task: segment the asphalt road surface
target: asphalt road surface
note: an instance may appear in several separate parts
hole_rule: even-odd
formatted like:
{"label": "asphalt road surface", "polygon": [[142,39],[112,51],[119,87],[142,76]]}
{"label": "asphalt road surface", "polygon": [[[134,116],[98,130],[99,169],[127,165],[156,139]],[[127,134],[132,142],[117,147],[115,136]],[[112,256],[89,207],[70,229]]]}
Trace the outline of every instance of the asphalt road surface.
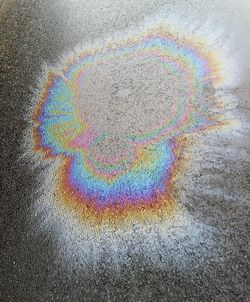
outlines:
{"label": "asphalt road surface", "polygon": [[[0,232],[1,236],[0,259],[0,302],[53,301],[212,301],[221,302],[250,301],[250,129],[249,125],[250,115],[250,2],[246,0],[233,1],[211,0],[143,0],[139,1],[97,0],[6,0],[0,2],[0,86],[0,134],[1,138],[0,185]],[[102,41],[115,41],[129,31],[136,33],[143,24],[153,24],[158,22],[158,15],[160,19],[179,18],[181,24],[190,25],[192,32],[198,35],[206,28],[203,38],[212,40],[218,49],[225,49],[226,55],[220,59],[227,65],[225,77],[229,78],[226,87],[219,89],[227,101],[222,113],[233,120],[232,125],[214,131],[202,132],[195,137],[195,143],[185,151],[189,161],[175,187],[178,192],[175,202],[180,209],[164,226],[151,217],[145,227],[135,220],[125,227],[116,225],[116,229],[95,230],[87,225],[77,227],[71,222],[71,214],[65,216],[62,209],[53,208],[50,194],[54,164],[40,159],[34,154],[30,146],[32,125],[31,118],[42,81],[46,78],[48,66],[62,66],[65,57],[85,45],[100,45]],[[163,78],[164,70],[154,60],[146,64],[136,61],[141,70],[134,71],[134,61],[123,61],[119,58],[104,66],[99,66],[86,80],[86,88],[82,93],[82,97],[88,99],[88,103],[78,109],[86,115],[99,131],[114,129],[113,136],[102,141],[90,152],[106,157],[133,148],[123,137],[124,130],[141,131],[151,123],[156,124],[164,108],[158,95],[171,80],[171,76]],[[136,100],[141,98],[145,101],[142,108],[134,107]],[[130,103],[124,108],[124,101],[111,103],[115,100],[129,99]],[[209,86],[208,97],[214,97],[215,91]],[[150,95],[154,95],[157,106],[152,105]],[[163,82],[149,82],[161,77]],[[144,80],[138,82],[139,72]],[[168,92],[171,98],[171,88]]]}

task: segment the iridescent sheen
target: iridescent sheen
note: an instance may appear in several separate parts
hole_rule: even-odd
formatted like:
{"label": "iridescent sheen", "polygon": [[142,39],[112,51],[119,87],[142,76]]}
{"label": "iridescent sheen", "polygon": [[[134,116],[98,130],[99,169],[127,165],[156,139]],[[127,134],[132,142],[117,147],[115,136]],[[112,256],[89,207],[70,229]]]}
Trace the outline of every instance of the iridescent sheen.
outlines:
{"label": "iridescent sheen", "polygon": [[[35,124],[34,130],[35,152],[41,151],[48,157],[61,157],[62,159],[58,174],[56,195],[67,204],[74,202],[86,208],[85,215],[105,212],[108,208],[111,213],[113,208],[117,209],[135,208],[139,205],[145,208],[162,203],[163,208],[171,200],[173,175],[179,161],[177,154],[179,149],[185,147],[182,141],[182,135],[217,125],[216,119],[207,113],[205,104],[201,101],[204,85],[208,84],[215,86],[220,80],[220,66],[213,53],[207,50],[205,44],[195,38],[183,38],[174,31],[162,25],[136,36],[112,43],[106,47],[82,52],[65,62],[60,72],[50,71],[46,80],[42,85],[42,90],[34,118]],[[175,77],[176,91],[174,103],[170,111],[154,128],[146,130],[142,133],[123,133],[123,139],[131,145],[131,150],[125,150],[123,156],[107,160],[95,154],[94,150],[96,145],[103,140],[109,138],[111,134],[106,132],[101,133],[83,119],[77,108],[77,102],[87,74],[97,66],[110,63],[114,59],[121,58],[143,58],[161,65]]]}

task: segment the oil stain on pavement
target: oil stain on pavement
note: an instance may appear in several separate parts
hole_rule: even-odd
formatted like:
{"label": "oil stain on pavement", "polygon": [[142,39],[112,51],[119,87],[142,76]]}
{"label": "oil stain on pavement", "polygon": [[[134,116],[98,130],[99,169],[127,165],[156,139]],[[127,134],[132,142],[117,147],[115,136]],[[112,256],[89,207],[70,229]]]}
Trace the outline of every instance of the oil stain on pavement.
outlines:
{"label": "oil stain on pavement", "polygon": [[[1,126],[2,156],[2,203],[3,267],[1,296],[4,301],[248,301],[249,261],[249,107],[247,100],[250,68],[245,62],[250,44],[238,51],[239,33],[250,31],[250,23],[241,28],[240,21],[228,25],[234,4],[227,10],[220,12],[209,22],[202,21],[198,14],[210,8],[208,2],[200,8],[192,1],[167,4],[163,1],[151,2],[144,0],[141,6],[133,2],[131,7],[123,4],[104,2],[100,9],[97,3],[70,2],[11,1],[3,3],[1,21],[3,25],[2,77]],[[221,6],[220,1],[214,1],[212,11]],[[249,7],[241,3],[240,12]],[[183,4],[193,17],[183,10]]]}

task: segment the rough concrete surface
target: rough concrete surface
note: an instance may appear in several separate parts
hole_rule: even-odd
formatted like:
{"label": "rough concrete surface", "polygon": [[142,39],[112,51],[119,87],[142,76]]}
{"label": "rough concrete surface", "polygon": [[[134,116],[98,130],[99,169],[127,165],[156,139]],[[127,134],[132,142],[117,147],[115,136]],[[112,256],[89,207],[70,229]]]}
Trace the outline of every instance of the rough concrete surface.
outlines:
{"label": "rough concrete surface", "polygon": [[[250,2],[246,0],[233,1],[211,0],[150,0],[132,1],[38,0],[0,1],[0,72],[0,134],[1,138],[0,221],[1,244],[0,251],[0,301],[167,301],[250,301],[250,194],[250,101]],[[190,159],[178,185],[179,196],[177,201],[182,207],[181,218],[176,217],[175,228],[160,234],[157,223],[143,229],[135,224],[126,234],[118,231],[108,242],[108,231],[99,237],[84,228],[77,231],[57,216],[57,210],[48,215],[44,207],[36,216],[32,209],[41,196],[40,188],[46,198],[46,178],[49,174],[47,164],[31,163],[34,159],[23,154],[28,151],[25,142],[30,124],[29,115],[39,79],[44,71],[44,66],[57,65],[62,56],[87,43],[114,36],[128,28],[135,30],[146,19],[154,20],[159,14],[164,16],[173,15],[194,24],[197,32],[208,20],[208,29],[217,36],[217,45],[228,43],[228,56],[233,58],[235,62],[230,72],[233,79],[226,91],[228,103],[224,113],[235,120],[235,126],[198,134],[195,139],[198,143],[187,149],[186,154]],[[157,122],[155,118],[160,118],[165,106],[171,106],[172,87],[168,87],[169,103],[161,104],[161,97],[154,99],[158,106],[152,106],[150,94],[159,96],[171,80],[171,76],[163,78],[164,71],[153,63],[144,66],[142,61],[137,73],[133,73],[133,61],[124,63],[120,60],[92,73],[86,81],[88,89],[84,90],[82,96],[90,101],[85,108],[78,107],[100,129],[112,130],[113,137],[102,142],[96,148],[97,155],[108,156],[132,148],[121,135],[125,130],[140,131]],[[134,107],[133,100],[125,110],[121,105],[124,99],[137,100],[143,95],[141,107]],[[94,263],[95,253],[93,247],[101,250],[98,264]],[[142,77],[143,86],[137,83],[139,72]],[[112,238],[116,238],[117,250],[112,247]],[[98,99],[105,100],[107,105],[99,106]],[[88,232],[88,242],[82,236],[82,231]],[[163,79],[155,86],[154,81],[157,77]],[[122,114],[118,124],[115,117]],[[121,100],[118,107],[113,100]],[[110,79],[102,84],[101,78]],[[123,239],[126,247],[120,247]],[[47,226],[40,231],[42,223]],[[119,267],[113,268],[117,260]],[[85,248],[90,241],[91,248]],[[135,244],[134,251],[129,248]],[[209,90],[208,96],[214,94]]]}

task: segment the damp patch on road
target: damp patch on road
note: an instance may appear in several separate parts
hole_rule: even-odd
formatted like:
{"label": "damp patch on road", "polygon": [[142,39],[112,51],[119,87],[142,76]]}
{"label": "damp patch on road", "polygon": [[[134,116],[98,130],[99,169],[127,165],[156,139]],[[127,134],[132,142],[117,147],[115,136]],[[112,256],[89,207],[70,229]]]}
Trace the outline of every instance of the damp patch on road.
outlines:
{"label": "damp patch on road", "polygon": [[[225,109],[231,99],[228,95],[228,87],[233,86],[234,78],[230,73],[236,66],[227,53],[226,46],[217,45],[218,39],[206,28],[194,30],[191,26],[174,18],[164,19],[157,18],[113,37],[79,47],[70,53],[62,55],[57,66],[45,66],[31,107],[32,115],[31,126],[25,139],[26,151],[37,165],[47,165],[40,177],[43,184],[39,191],[39,198],[35,203],[36,215],[41,216],[41,228],[54,230],[59,249],[63,248],[68,259],[75,253],[89,263],[97,263],[110,248],[108,259],[113,263],[124,261],[128,252],[136,255],[139,250],[153,259],[163,259],[161,247],[167,242],[171,247],[180,235],[190,239],[185,244],[194,246],[200,243],[203,232],[211,233],[209,228],[186,213],[181,204],[181,184],[193,156],[186,156],[189,146],[199,147],[198,135],[211,131],[217,132],[224,128],[232,126],[235,122]],[[222,92],[226,88],[227,94]]]}

